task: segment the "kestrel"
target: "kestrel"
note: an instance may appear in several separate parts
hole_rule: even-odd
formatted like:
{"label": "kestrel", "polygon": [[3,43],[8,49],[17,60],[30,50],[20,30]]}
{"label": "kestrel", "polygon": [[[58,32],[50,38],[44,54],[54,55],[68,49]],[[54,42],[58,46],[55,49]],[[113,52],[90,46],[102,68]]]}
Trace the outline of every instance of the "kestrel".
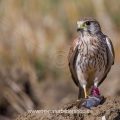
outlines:
{"label": "kestrel", "polygon": [[97,95],[99,95],[99,88],[98,90],[99,85],[103,82],[111,68],[111,67],[114,63],[115,56],[114,53],[114,49],[111,41],[107,36],[102,33],[100,25],[95,19],[89,18],[87,19],[83,19],[77,22],[77,31],[79,32],[79,36],[74,40],[71,47],[70,46],[69,56],[68,54],[69,67],[72,77],[75,83],[79,88],[79,92],[78,99],[81,98],[85,97],[85,99],[88,95],[88,91],[89,93],[91,88],[92,88],[92,92],[94,96]]}

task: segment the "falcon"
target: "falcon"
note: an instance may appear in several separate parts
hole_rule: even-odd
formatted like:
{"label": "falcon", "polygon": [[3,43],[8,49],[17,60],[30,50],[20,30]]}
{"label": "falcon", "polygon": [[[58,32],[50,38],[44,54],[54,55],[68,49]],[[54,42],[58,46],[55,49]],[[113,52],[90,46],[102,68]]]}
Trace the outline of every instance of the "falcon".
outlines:
{"label": "falcon", "polygon": [[77,22],[77,26],[78,36],[73,42],[70,48],[68,57],[69,67],[71,74],[72,78],[75,83],[79,88],[79,90],[78,99],[86,97],[90,94],[90,89],[92,93],[95,96],[99,95],[100,93],[98,88],[100,84],[104,81],[107,75],[111,68],[111,67],[114,63],[115,56],[114,53],[114,49],[111,40],[106,35],[102,33],[101,28],[99,22],[92,18],[86,18]]}

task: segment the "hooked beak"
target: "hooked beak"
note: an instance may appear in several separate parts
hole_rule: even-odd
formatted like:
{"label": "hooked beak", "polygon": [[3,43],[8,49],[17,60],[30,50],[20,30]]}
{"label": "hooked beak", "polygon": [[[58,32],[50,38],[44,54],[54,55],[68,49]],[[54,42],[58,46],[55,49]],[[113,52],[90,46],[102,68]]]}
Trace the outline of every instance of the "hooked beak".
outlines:
{"label": "hooked beak", "polygon": [[82,31],[84,28],[83,23],[85,22],[81,21],[77,21],[77,31]]}

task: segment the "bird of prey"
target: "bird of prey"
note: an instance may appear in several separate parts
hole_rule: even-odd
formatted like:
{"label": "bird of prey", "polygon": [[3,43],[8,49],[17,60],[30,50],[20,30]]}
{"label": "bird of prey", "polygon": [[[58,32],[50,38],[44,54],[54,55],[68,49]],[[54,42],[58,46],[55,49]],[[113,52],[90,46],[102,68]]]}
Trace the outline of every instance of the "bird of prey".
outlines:
{"label": "bird of prey", "polygon": [[98,90],[99,85],[103,82],[111,68],[111,67],[114,63],[115,56],[114,53],[114,49],[111,40],[106,35],[102,33],[101,28],[99,22],[92,18],[86,18],[77,22],[77,31],[79,32],[79,36],[74,40],[70,48],[68,57],[69,67],[71,74],[72,78],[77,86],[79,87],[79,90],[78,99],[85,97],[86,98],[91,89],[91,91],[94,91],[93,94],[94,95],[98,95],[99,93],[99,88]]}

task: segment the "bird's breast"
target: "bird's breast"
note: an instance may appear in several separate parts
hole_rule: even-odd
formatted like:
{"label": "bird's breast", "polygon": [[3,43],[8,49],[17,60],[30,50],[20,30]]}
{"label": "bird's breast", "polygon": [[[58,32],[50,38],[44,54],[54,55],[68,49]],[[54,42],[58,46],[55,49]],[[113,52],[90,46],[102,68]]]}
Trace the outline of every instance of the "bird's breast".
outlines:
{"label": "bird's breast", "polygon": [[103,69],[105,66],[107,62],[106,53],[106,48],[105,44],[100,41],[99,41],[96,39],[90,38],[86,38],[84,41],[84,38],[81,42],[80,40],[78,50],[79,53],[77,57],[76,64],[76,66],[80,67],[80,68],[83,72],[87,72],[91,74],[92,73],[95,71],[99,71]]}

